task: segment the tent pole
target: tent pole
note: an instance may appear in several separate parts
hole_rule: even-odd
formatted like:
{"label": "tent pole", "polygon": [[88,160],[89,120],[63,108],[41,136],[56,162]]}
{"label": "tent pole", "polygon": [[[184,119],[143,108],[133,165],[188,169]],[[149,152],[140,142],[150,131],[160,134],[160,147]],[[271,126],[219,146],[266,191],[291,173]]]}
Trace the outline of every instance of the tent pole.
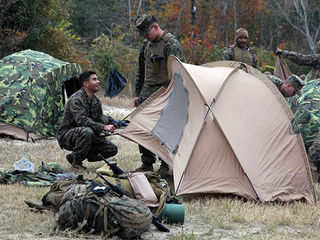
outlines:
{"label": "tent pole", "polygon": [[245,172],[244,172],[249,182],[252,187],[253,190],[256,195],[257,199],[255,200],[260,201],[260,199],[254,187],[253,186],[251,181]]}
{"label": "tent pole", "polygon": [[175,196],[178,191],[180,187],[182,179],[183,179],[185,171],[184,173],[184,170],[179,181],[177,188],[175,192]]}

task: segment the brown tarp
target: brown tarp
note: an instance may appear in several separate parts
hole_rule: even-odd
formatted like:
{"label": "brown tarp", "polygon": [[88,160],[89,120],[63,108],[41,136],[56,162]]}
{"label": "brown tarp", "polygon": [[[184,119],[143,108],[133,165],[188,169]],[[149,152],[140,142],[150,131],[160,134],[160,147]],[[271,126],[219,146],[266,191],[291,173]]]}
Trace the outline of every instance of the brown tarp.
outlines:
{"label": "brown tarp", "polygon": [[27,141],[31,141],[35,140],[40,139],[43,137],[32,133],[27,131],[21,128],[16,127],[12,125],[1,122],[0,123],[0,135],[4,135],[11,136],[16,139]]}
{"label": "brown tarp", "polygon": [[286,79],[292,74],[287,64],[283,58],[282,59],[280,55],[277,55],[276,60],[275,66],[274,75],[275,76],[279,78],[284,81]]}
{"label": "brown tarp", "polygon": [[[310,203],[314,203],[312,180],[305,150],[300,135],[293,134],[291,123],[293,116],[285,100],[270,80],[254,68],[240,63],[231,61],[210,63],[203,66],[198,66],[182,63],[174,57],[170,57],[168,63],[169,75],[171,82],[167,89],[152,96],[143,107],[137,110],[129,126],[122,131],[121,135],[142,145],[166,161],[173,169],[175,190],[177,195],[200,193],[218,193],[235,194],[250,199],[259,199],[263,201],[275,201],[305,200]],[[166,119],[167,131],[173,131],[170,127],[174,121],[179,121],[183,130],[182,138],[177,142],[178,147],[174,152],[166,146],[166,136],[157,137],[152,134],[153,129],[161,119]],[[178,97],[174,90],[177,79],[182,79],[184,87],[188,93],[189,101],[181,105],[188,104],[186,124],[182,118],[173,111],[168,113],[162,109],[168,108],[171,96]],[[172,119],[160,118],[162,114],[172,114]]]}

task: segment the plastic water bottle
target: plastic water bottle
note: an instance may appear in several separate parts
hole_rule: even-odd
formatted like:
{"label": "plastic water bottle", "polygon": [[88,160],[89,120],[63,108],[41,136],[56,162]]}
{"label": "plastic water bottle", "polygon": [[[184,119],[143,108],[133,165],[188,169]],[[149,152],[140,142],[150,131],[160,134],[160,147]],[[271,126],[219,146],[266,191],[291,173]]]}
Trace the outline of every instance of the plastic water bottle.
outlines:
{"label": "plastic water bottle", "polygon": [[26,157],[22,157],[19,161],[15,162],[14,165],[13,164],[15,170],[24,171],[34,172],[34,164],[27,159]]}

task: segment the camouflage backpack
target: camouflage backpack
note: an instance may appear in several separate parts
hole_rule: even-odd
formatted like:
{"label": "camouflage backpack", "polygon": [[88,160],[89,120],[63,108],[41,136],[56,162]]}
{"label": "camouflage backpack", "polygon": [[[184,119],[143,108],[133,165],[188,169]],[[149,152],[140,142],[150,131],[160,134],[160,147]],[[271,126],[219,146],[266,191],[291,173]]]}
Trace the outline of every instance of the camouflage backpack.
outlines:
{"label": "camouflage backpack", "polygon": [[[150,184],[155,194],[159,201],[159,206],[155,208],[151,208],[152,212],[157,216],[159,216],[162,210],[163,210],[166,203],[180,203],[179,198],[175,197],[168,183],[165,179],[161,179],[158,175],[157,173],[146,171],[148,172],[144,172],[144,173]],[[125,174],[122,175],[117,177],[103,176],[110,182],[118,186],[128,193],[134,198],[134,192],[127,177],[129,176]],[[103,180],[99,177],[98,177],[94,180],[104,184],[105,184]]]}
{"label": "camouflage backpack", "polygon": [[87,233],[93,233],[102,232],[108,235],[116,234],[123,238],[134,238],[139,236],[146,231],[147,231],[152,221],[152,214],[148,207],[138,200],[124,196],[120,197],[114,193],[107,187],[94,181],[92,184],[85,187],[83,185],[79,186],[76,184],[71,185],[69,189],[65,193],[61,201],[61,205],[59,209],[58,218],[59,230],[73,230],[75,233],[81,231]]}

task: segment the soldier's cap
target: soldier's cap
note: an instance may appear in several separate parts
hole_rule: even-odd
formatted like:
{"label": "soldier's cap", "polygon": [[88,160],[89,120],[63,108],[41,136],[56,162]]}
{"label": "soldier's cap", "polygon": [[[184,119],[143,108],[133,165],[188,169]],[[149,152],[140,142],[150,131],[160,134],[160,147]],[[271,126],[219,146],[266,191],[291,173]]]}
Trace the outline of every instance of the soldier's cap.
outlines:
{"label": "soldier's cap", "polygon": [[301,90],[304,85],[304,81],[298,76],[293,74],[287,78],[285,82],[290,83],[293,87],[295,89],[295,93],[297,94],[301,94]]}
{"label": "soldier's cap", "polygon": [[143,37],[147,35],[149,29],[153,23],[158,22],[156,18],[152,15],[148,14],[142,14],[137,17],[134,23],[139,32],[139,35]]}
{"label": "soldier's cap", "polygon": [[234,40],[236,41],[240,36],[247,36],[245,37],[249,38],[249,35],[247,30],[243,28],[240,28],[235,31],[235,36]]}

